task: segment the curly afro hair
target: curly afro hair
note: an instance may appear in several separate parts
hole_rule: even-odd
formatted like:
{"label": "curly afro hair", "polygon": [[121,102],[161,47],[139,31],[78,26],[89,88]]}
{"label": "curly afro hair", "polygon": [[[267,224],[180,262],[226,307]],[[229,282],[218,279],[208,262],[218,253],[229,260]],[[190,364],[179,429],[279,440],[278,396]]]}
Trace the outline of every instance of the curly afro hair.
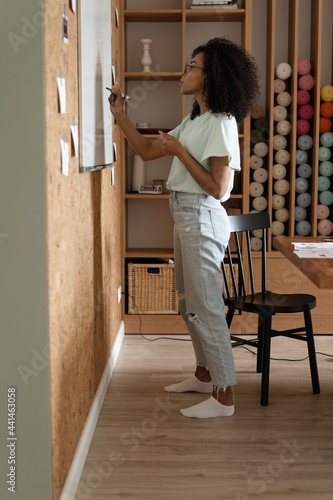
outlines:
{"label": "curly afro hair", "polygon": [[[214,113],[224,113],[230,116],[234,116],[237,122],[241,121],[249,112],[252,107],[256,102],[259,92],[259,75],[256,63],[252,57],[245,49],[225,38],[214,38],[196,48],[192,54],[192,58],[199,53],[204,53],[204,67],[205,77],[203,93],[203,97],[206,102],[207,107]],[[200,107],[195,99],[191,114],[192,119],[200,114]]]}

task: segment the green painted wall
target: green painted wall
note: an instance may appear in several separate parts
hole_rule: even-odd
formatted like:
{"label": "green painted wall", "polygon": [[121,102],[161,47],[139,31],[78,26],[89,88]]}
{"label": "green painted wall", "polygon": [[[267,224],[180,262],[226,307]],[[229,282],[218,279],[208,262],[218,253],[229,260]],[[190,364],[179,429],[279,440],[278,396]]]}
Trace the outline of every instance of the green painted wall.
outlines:
{"label": "green painted wall", "polygon": [[[1,1],[0,32],[1,36],[0,49],[1,72],[0,81],[0,121],[1,125],[0,144],[0,368],[0,498],[20,500],[51,500],[51,444],[49,366],[47,357],[48,335],[48,309],[46,219],[44,108],[42,1],[38,0]],[[7,395],[9,387],[15,387],[16,403],[16,422],[15,441],[8,441],[7,416]],[[15,460],[15,494],[9,491],[4,478],[9,471],[8,457]],[[6,446],[12,442],[12,449]]]}

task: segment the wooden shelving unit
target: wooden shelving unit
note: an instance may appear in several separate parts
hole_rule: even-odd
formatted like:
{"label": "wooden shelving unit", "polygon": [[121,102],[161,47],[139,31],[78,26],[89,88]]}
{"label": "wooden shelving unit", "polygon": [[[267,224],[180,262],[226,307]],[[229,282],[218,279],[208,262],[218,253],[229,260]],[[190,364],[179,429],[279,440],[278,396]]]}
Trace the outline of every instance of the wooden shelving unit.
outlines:
{"label": "wooden shelving unit", "polygon": [[[182,70],[194,47],[205,41],[205,34],[201,42],[199,33],[195,41],[191,40],[190,26],[196,27],[197,33],[200,26],[214,26],[214,36],[223,36],[222,27],[229,23],[237,24],[238,28],[235,41],[243,45],[251,53],[251,32],[252,0],[244,0],[242,8],[235,10],[224,10],[208,9],[198,11],[190,9],[191,0],[175,0],[171,3],[164,0],[150,2],[151,8],[147,8],[149,1],[140,4],[144,7],[138,9],[138,3],[130,0],[123,0],[120,15],[122,26],[124,55],[121,64],[123,70],[121,85],[127,90],[132,85],[140,86],[142,82],[149,87],[149,82],[173,82],[177,83],[180,79]],[[175,47],[177,56],[169,72],[160,67],[150,73],[140,71],[136,65],[130,63],[128,54],[134,42],[133,36],[128,32],[132,29],[138,33],[137,38],[141,38],[140,22],[149,34],[149,23],[157,24],[161,31],[167,31],[169,26],[178,32],[181,46]],[[129,192],[131,153],[127,147],[127,157],[124,169],[123,190],[124,194],[123,201],[123,246],[124,278],[126,274],[126,261],[134,258],[169,259],[173,257],[172,238],[170,233],[170,247],[149,246],[141,248],[142,241],[136,247],[130,243],[130,233],[129,221],[132,211],[140,210],[140,206],[151,203],[151,211],[159,210],[168,211],[168,194],[157,195],[145,195]],[[242,211],[247,211],[248,204],[249,166],[249,142],[250,122],[249,118],[244,120],[240,127],[240,138],[242,163],[247,166],[243,170],[240,190],[232,195],[233,203]],[[185,329],[179,316],[153,315],[142,315],[142,327],[144,332],[162,332],[167,321],[169,333],[184,333]],[[181,96],[179,100],[178,119],[176,116],[170,127],[175,127],[188,112],[190,108],[188,98]],[[138,332],[138,318],[133,315],[127,315],[125,309],[124,314],[127,333]],[[153,140],[155,135],[146,135]],[[161,103],[161,111],[163,114],[163,103]],[[171,226],[165,230],[171,232]],[[143,113],[142,122],[146,119]],[[151,226],[150,231],[156,230]],[[163,52],[159,57],[163,59]]]}

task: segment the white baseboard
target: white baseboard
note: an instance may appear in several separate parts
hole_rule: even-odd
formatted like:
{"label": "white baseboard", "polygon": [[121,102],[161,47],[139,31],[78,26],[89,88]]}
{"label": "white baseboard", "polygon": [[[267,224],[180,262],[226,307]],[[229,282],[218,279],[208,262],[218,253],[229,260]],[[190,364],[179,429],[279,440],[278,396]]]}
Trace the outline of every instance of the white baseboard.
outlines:
{"label": "white baseboard", "polygon": [[124,337],[124,322],[122,322],[119,329],[106,366],[89,413],[81,436],[66,480],[59,500],[74,500],[82,472],[88,453],[89,449],[95,430],[99,416],[109,384],[121,347]]}

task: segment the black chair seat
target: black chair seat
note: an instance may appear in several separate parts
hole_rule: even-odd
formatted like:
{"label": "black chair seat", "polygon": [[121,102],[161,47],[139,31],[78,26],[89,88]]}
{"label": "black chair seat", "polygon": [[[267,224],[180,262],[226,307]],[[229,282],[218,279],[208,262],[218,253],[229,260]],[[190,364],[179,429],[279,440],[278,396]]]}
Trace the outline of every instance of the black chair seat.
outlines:
{"label": "black chair seat", "polygon": [[[225,259],[222,263],[222,271],[224,283],[224,301],[227,308],[226,320],[230,329],[236,311],[242,313],[252,313],[257,315],[257,330],[255,338],[244,337],[240,334],[231,334],[231,342],[233,347],[248,345],[257,349],[257,372],[262,373],[261,382],[261,394],[260,403],[264,406],[268,405],[270,362],[271,338],[278,336],[282,336],[306,342],[308,351],[312,386],[313,393],[318,394],[320,390],[311,315],[310,311],[316,306],[316,296],[301,293],[287,294],[267,291],[266,282],[266,260],[267,230],[270,226],[270,218],[268,213],[259,212],[249,214],[229,216],[231,231],[236,248],[231,250],[231,244],[227,246]],[[273,317],[280,314],[302,313],[304,322],[297,328],[289,328],[285,330],[276,330],[272,328]],[[256,269],[260,268],[260,288],[259,292],[255,290],[255,285],[258,281],[258,275],[254,280],[254,269],[251,245],[251,234],[252,230],[260,230],[262,237],[262,249],[256,252]]]}
{"label": "black chair seat", "polygon": [[264,314],[289,313],[294,313],[303,312],[306,307],[310,310],[316,307],[316,296],[305,294],[278,294],[273,292],[267,291],[266,294],[261,293],[257,293],[237,298],[225,299],[225,306],[246,312],[255,312],[256,309]]}

